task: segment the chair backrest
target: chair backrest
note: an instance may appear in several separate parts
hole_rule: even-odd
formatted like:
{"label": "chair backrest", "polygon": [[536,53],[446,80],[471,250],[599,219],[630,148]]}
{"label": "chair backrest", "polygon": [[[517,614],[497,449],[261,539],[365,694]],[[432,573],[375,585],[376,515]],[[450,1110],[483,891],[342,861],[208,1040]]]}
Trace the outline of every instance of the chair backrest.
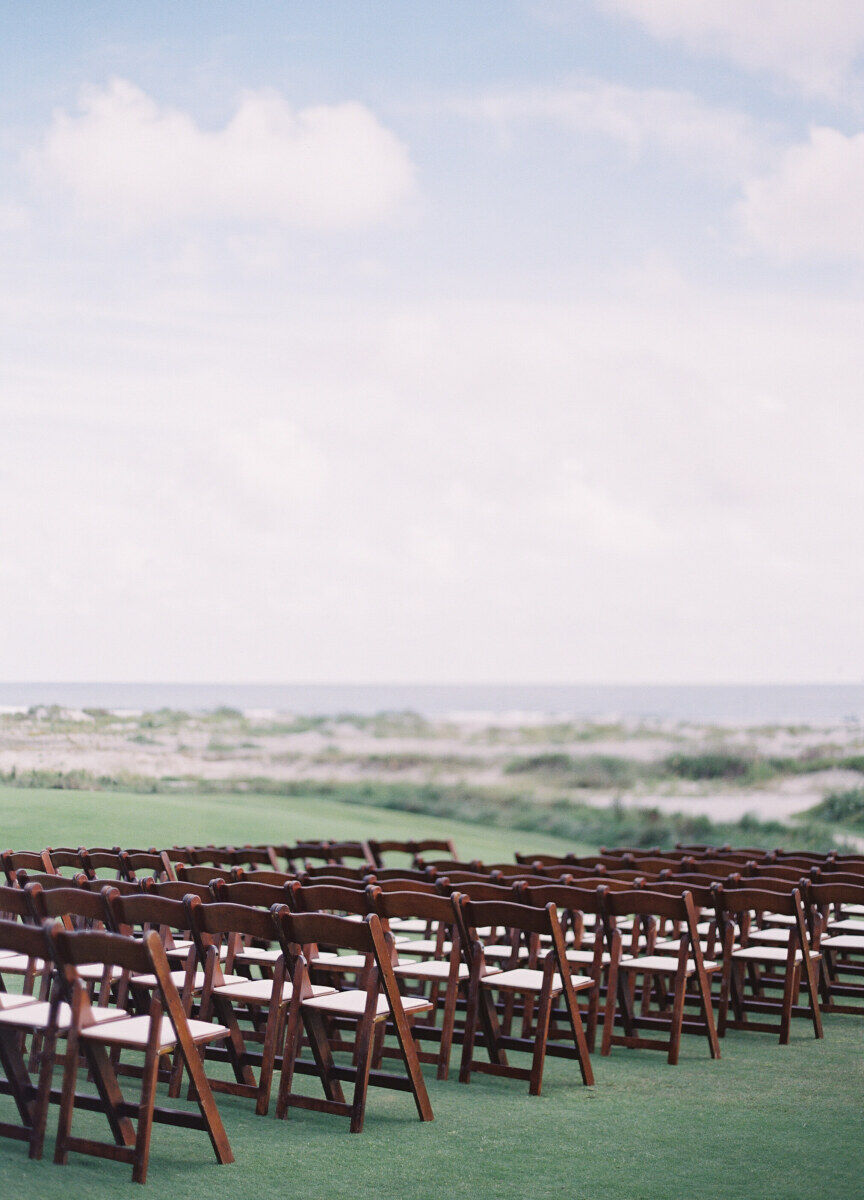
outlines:
{"label": "chair backrest", "polygon": [[805,895],[807,903],[824,910],[832,905],[839,909],[848,904],[864,905],[864,877],[858,883],[838,882],[834,878],[830,878],[824,882],[814,882],[808,883]]}
{"label": "chair backrest", "polygon": [[234,867],[234,880],[281,887],[298,877],[292,872],[285,872],[277,870],[262,869],[248,870],[244,868]]}
{"label": "chair backrest", "polygon": [[460,893],[475,901],[512,901],[517,897],[512,883],[504,884],[473,880],[454,883],[446,879],[437,881],[436,885],[441,894],[451,894]]}
{"label": "chair backrest", "polygon": [[90,877],[93,877],[86,866],[85,853],[83,846],[78,848],[49,848],[47,852],[53,869],[59,873],[64,870],[70,870],[77,873],[83,871]]}
{"label": "chair backrest", "polygon": [[154,881],[150,878],[146,878],[130,880],[126,879],[116,879],[108,880],[100,878],[88,879],[82,875],[75,878],[76,884],[83,889],[95,892],[99,892],[110,884],[111,888],[115,889],[122,895],[136,895],[148,890],[152,887]]}
{"label": "chair backrest", "polygon": [[302,871],[297,879],[288,881],[299,883],[304,886],[333,886],[362,891],[370,881],[374,880],[374,875],[362,875],[358,877],[350,876],[323,874],[312,875]]}
{"label": "chair backrest", "polygon": [[13,916],[28,922],[32,921],[32,909],[25,890],[17,886],[7,885],[0,887],[0,914],[7,916]]}
{"label": "chair backrest", "polygon": [[518,891],[521,902],[531,906],[544,908],[548,903],[553,903],[559,913],[591,913],[596,915],[602,913],[602,890],[605,884],[601,884],[595,888],[564,885],[557,882],[537,885],[523,884]]}
{"label": "chair backrest", "polygon": [[778,890],[763,887],[765,880],[760,878],[753,880],[743,880],[741,886],[733,887],[717,883],[714,887],[715,901],[719,915],[723,913],[737,916],[749,913],[770,911],[779,915],[796,916],[802,914],[801,900],[799,890],[786,884],[786,890]]}
{"label": "chair backrest", "polygon": [[41,923],[30,923],[0,919],[0,951],[7,951],[25,956],[32,961],[50,958],[51,952],[46,929]]}
{"label": "chair backrest", "polygon": [[339,864],[334,861],[317,866],[305,868],[301,873],[301,878],[311,881],[318,877],[351,879],[362,880],[369,874],[371,868],[367,866],[361,867]]}
{"label": "chair backrest", "polygon": [[113,878],[127,878],[124,856],[122,851],[113,851],[98,849],[93,850],[82,848],[80,854],[83,869],[88,878],[95,879],[100,871],[107,871],[113,874]]}
{"label": "chair backrest", "polygon": [[274,904],[287,903],[285,884],[281,885],[255,882],[244,880],[229,883],[219,879],[214,881],[209,885],[213,900],[220,903],[231,903],[270,910]]}
{"label": "chair backrest", "polygon": [[51,862],[50,856],[47,850],[37,852],[8,850],[0,853],[0,859],[7,881],[11,884],[16,882],[17,873],[22,870],[31,872],[57,874]]}
{"label": "chair backrest", "polygon": [[367,955],[381,953],[388,963],[390,956],[380,920],[376,914],[367,914],[362,921],[354,921],[344,917],[322,912],[296,913],[283,905],[274,907],[271,911],[274,928],[286,959],[293,961],[300,948],[322,944]]}
{"label": "chair backrest", "polygon": [[376,867],[372,873],[377,882],[400,880],[412,880],[429,882],[429,875],[425,870],[409,867],[398,867],[380,868]]}
{"label": "chair backrest", "polygon": [[109,925],[114,932],[134,937],[154,929],[165,944],[171,944],[175,933],[185,931],[189,928],[186,909],[183,901],[153,894],[150,890],[134,895],[122,895],[112,886],[107,886],[102,893]]}
{"label": "chair backrest", "polygon": [[425,878],[409,878],[395,877],[382,880],[376,876],[369,879],[367,886],[374,885],[384,892],[412,892],[426,894],[441,895],[436,882]]}
{"label": "chair backrest", "polygon": [[426,838],[428,839],[388,840],[370,840],[368,844],[373,860],[377,866],[382,866],[384,861],[383,855],[396,853],[408,855],[414,861],[424,853],[435,852],[443,852],[455,860],[457,856],[452,840],[446,839]]}
{"label": "chair backrest", "polygon": [[778,862],[769,864],[752,866],[749,871],[745,874],[744,878],[760,878],[764,877],[783,880],[788,880],[795,884],[808,874],[808,868],[789,867],[781,866]]}
{"label": "chair backrest", "polygon": [[276,849],[272,846],[257,846],[245,845],[236,849],[236,864],[245,868],[254,869],[261,868],[272,871],[280,870]]}
{"label": "chair backrest", "polygon": [[129,850],[123,852],[123,859],[124,871],[127,878],[134,879],[141,875],[148,875],[157,880],[176,880],[176,874],[173,864],[166,851],[155,851]]}
{"label": "chair backrest", "polygon": [[235,877],[231,869],[207,865],[197,865],[177,864],[175,869],[178,881],[207,885],[214,879],[223,879],[228,882],[233,881]]}
{"label": "chair backrest", "polygon": [[16,873],[16,882],[17,886],[24,888],[29,884],[38,883],[46,890],[58,888],[85,887],[90,882],[85,874],[79,871],[75,876],[41,873],[31,873],[23,869]]}
{"label": "chair backrest", "polygon": [[104,926],[106,915],[105,903],[101,894],[77,887],[55,888],[45,889],[38,883],[27,883],[25,890],[34,920],[60,919],[64,927],[69,930],[82,927],[91,928]]}
{"label": "chair backrest", "polygon": [[324,912],[345,913],[355,915],[365,915],[368,911],[365,889],[357,889],[328,884],[317,884],[303,885],[295,881],[285,886],[285,901],[294,913]]}
{"label": "chair backrest", "polygon": [[239,904],[215,902],[203,903],[199,897],[189,895],[183,904],[186,914],[185,920],[192,933],[200,961],[205,964],[213,971],[216,984],[221,983],[222,979],[219,950],[222,945],[227,945],[229,953],[225,961],[226,969],[231,970],[234,950],[240,937],[249,937],[268,943],[278,938],[270,911]]}
{"label": "chair backrest", "polygon": [[153,883],[149,889],[153,895],[162,896],[172,899],[181,900],[187,895],[195,895],[206,902],[213,898],[208,884],[200,884],[179,880]]}

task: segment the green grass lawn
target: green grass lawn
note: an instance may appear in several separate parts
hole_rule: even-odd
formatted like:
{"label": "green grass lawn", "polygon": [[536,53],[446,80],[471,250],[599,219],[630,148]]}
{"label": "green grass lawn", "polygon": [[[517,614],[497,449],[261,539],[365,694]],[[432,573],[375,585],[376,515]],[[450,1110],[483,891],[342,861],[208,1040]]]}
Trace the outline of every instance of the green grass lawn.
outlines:
{"label": "green grass lawn", "polygon": [[[575,1062],[548,1060],[542,1097],[529,1098],[526,1083],[476,1075],[469,1086],[434,1081],[434,1068],[425,1069],[435,1120],[426,1126],[417,1121],[410,1095],[371,1088],[364,1133],[351,1137],[343,1119],[296,1112],[287,1123],[254,1116],[250,1102],[220,1095],[218,1101],[237,1161],[230,1167],[216,1167],[205,1135],[164,1126],[154,1127],[147,1194],[168,1200],[301,1196],[313,1200],[366,1196],[373,1200],[428,1200],[432,1197],[521,1197],[578,1200],[792,1200],[827,1192],[844,1200],[864,1196],[861,1157],[864,1111],[864,1017],[826,1017],[824,1042],[811,1039],[806,1021],[794,1021],[792,1044],[781,1048],[771,1035],[731,1033],[722,1043],[722,1060],[711,1063],[703,1039],[685,1036],[680,1065],[669,1068],[662,1054],[616,1048],[607,1060],[595,1055],[596,1087],[582,1088]],[[153,796],[3,789],[0,793],[0,842],[26,848],[81,842],[93,844],[288,839],[310,835],[432,835],[443,822],[315,798]],[[42,1163],[29,1163],[24,1145],[0,1138],[0,1175],[4,1194],[48,1200],[62,1190],[92,1200],[112,1200],[132,1189],[128,1167],[73,1155],[67,1168],[53,1167],[50,1135]],[[496,860],[527,844],[539,850],[562,847],[552,839],[448,822],[460,853]],[[105,1125],[96,1114],[79,1114],[75,1130],[104,1137]],[[0,1096],[0,1119],[12,1119],[11,1101]],[[136,1085],[124,1079],[130,1098]]]}

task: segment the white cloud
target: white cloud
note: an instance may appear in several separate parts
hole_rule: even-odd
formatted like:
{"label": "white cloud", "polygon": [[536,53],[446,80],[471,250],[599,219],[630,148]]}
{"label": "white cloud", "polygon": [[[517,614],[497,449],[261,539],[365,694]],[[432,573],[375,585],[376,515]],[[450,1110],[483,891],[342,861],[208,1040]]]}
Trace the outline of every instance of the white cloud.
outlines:
{"label": "white cloud", "polygon": [[745,237],[753,247],[780,261],[819,259],[845,262],[864,258],[864,132],[849,136],[835,129],[816,127],[811,130],[808,142],[788,148],[775,172],[747,183],[737,212]]}
{"label": "white cloud", "polygon": [[736,178],[752,170],[755,164],[764,160],[766,145],[764,133],[749,116],[733,109],[706,104],[690,92],[672,89],[627,87],[594,79],[575,85],[490,92],[457,105],[457,109],[505,128],[522,121],[550,121],[581,134],[596,135],[619,143],[634,160],[658,154],[685,159],[690,167],[710,174]]}
{"label": "white cloud", "polygon": [[355,102],[294,109],[276,92],[268,89],[244,94],[234,115],[223,128],[212,131],[201,128],[189,113],[162,106],[128,81],[115,79],[105,88],[84,88],[77,113],[57,111],[41,146],[26,156],[31,173],[47,194],[64,203],[71,199],[82,215],[132,228],[186,220],[262,221],[314,229],[354,227],[377,221],[389,215],[412,192],[413,170],[406,147],[364,105]]}
{"label": "white cloud", "polygon": [[679,40],[692,50],[714,57],[728,58],[750,71],[769,74],[791,83],[806,93],[839,99],[851,82],[864,50],[864,5],[858,0],[597,0],[602,8],[632,17],[658,38]]}

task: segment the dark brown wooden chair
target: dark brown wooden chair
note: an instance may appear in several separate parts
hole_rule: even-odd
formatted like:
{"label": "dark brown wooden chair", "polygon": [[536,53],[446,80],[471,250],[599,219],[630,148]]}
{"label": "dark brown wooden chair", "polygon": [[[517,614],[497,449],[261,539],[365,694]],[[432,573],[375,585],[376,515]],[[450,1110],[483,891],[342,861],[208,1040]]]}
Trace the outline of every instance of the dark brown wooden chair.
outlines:
{"label": "dark brown wooden chair", "polygon": [[[835,882],[837,877],[829,876],[826,882],[809,882],[805,891],[808,926],[811,931],[811,940],[821,951],[823,963],[820,979],[821,1006],[823,1011],[864,1015],[864,921],[846,916],[846,912],[864,907],[864,877],[843,874],[843,880],[858,879],[859,883]],[[849,1004],[838,997],[858,1001]]]}
{"label": "dark brown wooden chair", "polygon": [[[448,1079],[450,1058],[456,1025],[456,1011],[461,989],[463,999],[467,999],[468,968],[462,958],[455,914],[450,897],[437,892],[401,891],[383,891],[377,884],[370,884],[366,894],[370,909],[380,918],[390,949],[394,975],[400,984],[408,980],[413,985],[428,986],[432,1012],[432,1024],[412,1024],[412,1032],[416,1042],[431,1041],[438,1044],[438,1051],[434,1054],[418,1050],[419,1061],[436,1063],[438,1080]],[[390,921],[395,920],[418,919],[436,929],[435,953],[429,958],[412,961],[390,931]],[[440,1007],[442,1014],[442,1025],[438,1027],[434,1020]]]}
{"label": "dark brown wooden chair", "polygon": [[[788,1044],[792,1016],[806,1016],[812,1020],[815,1038],[823,1037],[818,991],[818,965],[821,961],[817,932],[811,947],[798,888],[792,888],[787,892],[769,889],[764,886],[767,881],[760,878],[744,882],[753,886],[730,887],[719,884],[714,886],[718,926],[725,945],[731,940],[733,926],[741,944],[724,955],[722,992],[718,1021],[720,1027],[773,1032],[779,1032],[780,1044]],[[791,918],[788,938],[783,946],[751,941],[751,927],[755,915],[767,911]],[[779,1025],[751,1019],[750,1012],[779,1015]],[[809,1003],[803,1007],[797,1002],[803,981]],[[769,997],[766,992],[782,990],[782,1001]],[[728,1015],[731,1003],[733,1018]]]}
{"label": "dark brown wooden chair", "polygon": [[[408,1019],[433,1007],[426,998],[401,996],[393,970],[389,950],[379,918],[371,913],[359,922],[324,913],[291,913],[287,906],[274,909],[273,918],[285,956],[293,965],[293,990],[287,1018],[276,1116],[285,1118],[291,1106],[349,1116],[351,1133],[362,1131],[368,1084],[411,1091],[421,1121],[431,1120],[433,1116]],[[297,947],[322,943],[370,962],[360,987],[315,996],[309,973],[309,963]],[[404,1077],[372,1068],[374,1032],[380,1022],[392,1023],[405,1069]],[[353,1064],[336,1064],[328,1030],[337,1021],[355,1024]],[[324,1091],[324,1099],[298,1094],[292,1087],[296,1073],[316,1074]],[[297,1059],[300,1040],[305,1031],[315,1061],[311,1063]],[[346,1102],[340,1082],[354,1081],[352,1102]]]}
{"label": "dark brown wooden chair", "polygon": [[[627,892],[603,891],[604,934],[611,959],[608,977],[608,990],[616,996],[617,1005],[607,1003],[600,1053],[608,1055],[613,1044],[635,1048],[666,1050],[669,1064],[678,1063],[682,1033],[696,1033],[707,1037],[711,1058],[720,1058],[720,1053],[708,975],[719,968],[717,962],[704,959],[698,927],[698,920],[691,893],[687,890],[680,896],[651,891],[646,888]],[[647,931],[647,952],[623,956],[619,928],[621,918],[634,917]],[[656,953],[655,934],[658,919],[672,922],[678,932],[678,953]],[[657,1002],[655,1010],[635,1011],[633,1001],[635,980],[640,975],[646,985],[646,995],[653,992]],[[692,989],[699,1017],[685,1017],[688,987]],[[669,1035],[664,1039],[642,1037],[640,1029],[660,1030]],[[622,1024],[624,1032],[620,1035],[613,1032],[616,1020]]]}
{"label": "dark brown wooden chair", "polygon": [[[510,901],[473,901],[457,892],[452,898],[466,964],[469,968],[469,991],[459,1081],[468,1084],[472,1070],[529,1080],[529,1095],[540,1095],[546,1053],[577,1058],[584,1084],[593,1084],[593,1072],[577,1001],[577,993],[596,986],[589,976],[571,975],[564,940],[554,903],[541,909]],[[486,965],[484,948],[477,931],[482,927],[505,928],[525,941],[526,965],[509,967],[501,972]],[[525,1013],[521,1037],[502,1032],[492,992],[513,993],[524,997]],[[549,1028],[554,1000],[562,997],[572,1036],[571,1044],[549,1041]],[[506,1050],[524,1050],[533,1054],[531,1070],[508,1064]],[[482,1030],[483,1041],[489,1061],[475,1059],[474,1048],[478,1030]],[[540,937],[549,937],[549,949],[540,957]],[[536,1018],[532,1008],[536,1000]]]}
{"label": "dark brown wooden chair", "polygon": [[[54,1162],[65,1164],[71,1151],[131,1163],[133,1182],[145,1183],[153,1121],[206,1131],[219,1164],[234,1161],[230,1146],[204,1071],[200,1048],[229,1036],[226,1028],[206,1022],[188,1020],[173,982],[161,940],[155,931],[147,932],[141,941],[107,932],[69,932],[56,927],[49,932],[64,996],[71,1010]],[[157,979],[148,1014],[95,1022],[88,992],[78,973],[82,966],[120,969],[125,973],[141,975],[152,972]],[[112,1130],[114,1142],[106,1143],[71,1135],[80,1052],[85,1053]],[[200,1113],[155,1106],[157,1077],[161,1057],[178,1049]],[[107,1051],[116,1050],[143,1052],[144,1060],[141,1094],[138,1103],[124,1102]],[[133,1130],[131,1117],[137,1118],[137,1130]]]}
{"label": "dark brown wooden chair", "polygon": [[[228,977],[223,973],[221,949],[225,944],[247,938],[269,943],[277,939],[270,912],[233,903],[202,903],[198,897],[190,896],[185,903],[187,918],[195,942],[199,963],[203,966],[204,982],[201,999],[201,1013],[208,1016],[212,1010],[218,1021],[231,1032],[227,1047],[229,1061],[234,1073],[234,1080],[210,1079],[214,1090],[254,1099],[258,1116],[268,1112],[275,1062],[293,986],[287,978],[285,961],[281,948],[271,962],[272,977],[260,979]],[[250,1013],[254,1015],[253,1026],[263,1035],[261,1053],[250,1050],[240,1024]],[[334,991],[329,986],[313,986],[313,995],[323,995]],[[259,1075],[256,1081],[253,1068],[259,1066]]]}
{"label": "dark brown wooden chair", "polygon": [[[49,1104],[52,1098],[51,1087],[57,1039],[66,1035],[70,1021],[68,1006],[61,1012],[58,995],[40,1000],[26,988],[23,992],[0,991],[0,1062],[4,1077],[0,1082],[0,1093],[12,1096],[17,1109],[19,1123],[0,1122],[0,1136],[28,1141],[30,1158],[37,1159],[42,1156]],[[52,961],[51,949],[46,930],[42,926],[0,919],[0,959],[14,958],[27,962]],[[38,1083],[34,1083],[24,1057],[24,1037],[31,1034],[42,1039]],[[34,1069],[37,1061],[31,1055],[31,1064]],[[23,894],[18,897],[25,908]]]}

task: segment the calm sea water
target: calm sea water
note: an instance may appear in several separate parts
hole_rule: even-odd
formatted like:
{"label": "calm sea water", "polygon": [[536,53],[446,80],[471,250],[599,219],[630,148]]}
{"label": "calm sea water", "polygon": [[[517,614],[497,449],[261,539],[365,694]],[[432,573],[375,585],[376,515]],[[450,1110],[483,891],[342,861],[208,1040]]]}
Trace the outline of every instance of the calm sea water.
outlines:
{"label": "calm sea water", "polygon": [[864,685],[629,685],[420,685],[405,684],[351,685],[29,682],[0,684],[0,707],[59,704],[68,707],[149,710],[167,707],[198,713],[220,707],[315,715],[345,713],[372,714],[383,711],[412,711],[432,717],[454,714],[488,714],[493,717],[540,714],[581,718],[651,718],[701,722],[829,724],[864,719]]}

